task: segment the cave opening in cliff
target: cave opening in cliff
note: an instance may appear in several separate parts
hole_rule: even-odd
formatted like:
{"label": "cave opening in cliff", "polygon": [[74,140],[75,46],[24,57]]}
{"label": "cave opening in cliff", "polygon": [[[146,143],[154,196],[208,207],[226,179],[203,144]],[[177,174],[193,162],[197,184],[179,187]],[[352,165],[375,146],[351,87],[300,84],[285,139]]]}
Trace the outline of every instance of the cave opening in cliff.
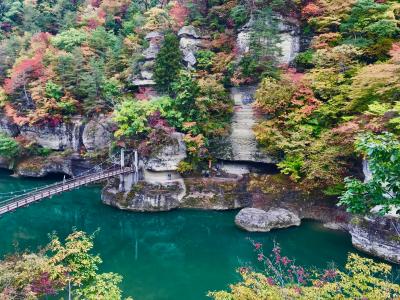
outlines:
{"label": "cave opening in cliff", "polygon": [[279,170],[276,164],[259,162],[245,161],[237,161],[223,160],[219,160],[218,165],[223,169],[229,172],[230,169],[235,169],[236,170],[240,169],[245,173],[270,174],[272,175],[274,174],[278,174]]}

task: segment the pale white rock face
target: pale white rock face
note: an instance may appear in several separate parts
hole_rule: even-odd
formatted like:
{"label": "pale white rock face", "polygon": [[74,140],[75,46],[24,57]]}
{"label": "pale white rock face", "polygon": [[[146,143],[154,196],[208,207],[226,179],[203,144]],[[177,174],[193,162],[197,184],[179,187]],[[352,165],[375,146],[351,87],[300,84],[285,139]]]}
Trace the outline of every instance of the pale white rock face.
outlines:
{"label": "pale white rock face", "polygon": [[[278,17],[278,36],[281,42],[276,45],[281,48],[281,56],[277,58],[280,64],[288,64],[292,62],[296,56],[300,49],[300,41],[299,26],[294,20],[290,20],[290,23],[286,20],[279,16]],[[254,21],[253,19],[250,19],[248,23],[243,26],[238,34],[236,43],[238,51],[238,59],[250,50],[250,41],[252,33],[251,28]],[[264,40],[265,44],[267,45],[268,40]],[[266,24],[269,23],[269,20],[265,20]]]}
{"label": "pale white rock face", "polygon": [[184,160],[187,156],[186,151],[186,146],[183,140],[183,134],[176,132],[170,136],[175,140],[172,144],[164,146],[157,154],[148,159],[145,163],[145,169],[155,171],[173,171],[177,170],[178,165],[180,161]]}
{"label": "pale white rock face", "polygon": [[250,49],[249,43],[250,45],[251,32],[247,31],[242,31],[238,33],[237,37],[236,46],[237,44],[238,53],[241,57],[245,52],[246,54]]}
{"label": "pale white rock face", "polygon": [[288,64],[294,60],[298,53],[300,49],[300,37],[297,35],[293,35],[290,33],[282,33],[281,36],[281,41],[278,45],[281,49],[281,54],[282,54],[278,59],[280,63],[284,64]]}
{"label": "pale white rock face", "polygon": [[152,80],[152,79],[154,75],[154,73],[150,71],[146,70],[142,70],[140,74],[141,74],[141,77],[145,80]]}
{"label": "pale white rock face", "polygon": [[148,48],[143,51],[142,54],[145,60],[145,62],[139,64],[139,73],[134,75],[132,79],[132,84],[136,86],[151,86],[155,84],[153,77],[154,63],[157,56],[160,50],[162,43],[163,38],[163,34],[159,32],[155,31],[147,34],[145,38],[149,43]]}
{"label": "pale white rock face", "polygon": [[132,82],[133,85],[136,86],[151,86],[155,85],[155,81],[151,79],[134,79]]}
{"label": "pale white rock face", "polygon": [[103,116],[98,118],[90,120],[84,127],[82,134],[82,140],[83,144],[88,151],[93,151],[105,149],[109,148],[110,145],[113,138],[113,131],[114,125],[110,117]]}
{"label": "pale white rock face", "polygon": [[369,168],[368,162],[367,160],[363,160],[362,163],[362,168],[364,176],[364,182],[367,182],[371,180],[372,178],[372,174]]}
{"label": "pale white rock face", "polygon": [[248,166],[242,164],[228,163],[224,163],[222,167],[220,168],[226,173],[240,176],[242,175],[249,174],[250,172],[250,170]]}
{"label": "pale white rock face", "polygon": [[0,133],[13,137],[17,136],[19,134],[19,130],[17,125],[12,122],[8,117],[4,115],[0,115]]}
{"label": "pale white rock face", "polygon": [[231,133],[228,139],[232,153],[225,153],[223,157],[218,158],[234,161],[246,161],[270,163],[276,163],[276,159],[265,154],[258,148],[253,128],[257,121],[253,109],[252,104],[257,86],[243,86],[241,87],[235,87],[231,89],[231,97],[234,101],[234,112],[231,123]]}
{"label": "pale white rock face", "polygon": [[160,47],[159,43],[152,41],[150,41],[149,47],[143,51],[143,55],[146,60],[151,60],[155,59],[160,49]]}
{"label": "pale white rock face", "polygon": [[192,68],[196,63],[195,53],[199,50],[202,43],[201,39],[192,38],[188,37],[182,37],[180,40],[180,50],[182,51],[183,55],[183,60],[185,61],[189,68]]}
{"label": "pale white rock face", "polygon": [[159,32],[155,31],[153,31],[146,34],[145,39],[149,41],[150,40],[157,39],[161,39],[163,38],[163,34]]}
{"label": "pale white rock face", "polygon": [[71,149],[75,151],[79,150],[80,142],[80,129],[82,125],[82,122],[80,118],[73,118],[70,123],[62,123],[56,126],[45,125],[43,126],[31,126],[25,125],[20,128],[20,135],[26,138],[35,142],[43,147],[52,149],[53,150],[62,150]]}
{"label": "pale white rock face", "polygon": [[244,208],[236,215],[235,220],[236,225],[241,228],[248,231],[255,232],[268,232],[273,229],[284,228],[295,226],[299,226],[301,222],[300,218],[292,212],[285,209],[279,208],[273,208],[267,211],[255,208]]}
{"label": "pale white rock face", "polygon": [[199,35],[198,29],[191,25],[187,26],[183,26],[179,31],[178,34],[179,37],[186,36],[198,39],[201,38],[200,33]]}

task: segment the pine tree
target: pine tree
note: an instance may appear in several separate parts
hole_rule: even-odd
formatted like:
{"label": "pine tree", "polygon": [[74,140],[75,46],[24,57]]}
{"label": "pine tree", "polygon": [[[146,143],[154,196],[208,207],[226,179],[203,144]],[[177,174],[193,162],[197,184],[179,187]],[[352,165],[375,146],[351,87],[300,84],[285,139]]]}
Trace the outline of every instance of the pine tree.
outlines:
{"label": "pine tree", "polygon": [[182,54],[179,48],[179,40],[177,36],[172,33],[168,33],[165,37],[164,42],[156,58],[155,64],[154,77],[155,81],[157,85],[157,89],[161,92],[166,92],[170,94],[172,93],[172,84],[176,79],[180,70],[182,69]]}

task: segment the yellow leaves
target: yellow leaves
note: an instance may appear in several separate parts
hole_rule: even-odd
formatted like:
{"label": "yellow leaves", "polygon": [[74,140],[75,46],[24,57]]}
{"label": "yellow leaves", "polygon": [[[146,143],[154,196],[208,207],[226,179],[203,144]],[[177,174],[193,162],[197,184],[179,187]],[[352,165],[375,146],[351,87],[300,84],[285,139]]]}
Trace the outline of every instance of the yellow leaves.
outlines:
{"label": "yellow leaves", "polygon": [[2,87],[0,87],[0,108],[2,108],[5,104],[7,101],[8,100],[7,95]]}
{"label": "yellow leaves", "polygon": [[391,270],[389,265],[375,262],[371,259],[362,258],[356,254],[350,254],[346,266],[346,270],[343,272],[336,270],[338,275],[335,281],[330,282],[323,279],[322,273],[315,274],[319,279],[313,280],[313,284],[301,286],[287,284],[283,286],[268,284],[267,278],[264,274],[252,272],[248,273],[241,273],[242,277],[242,281],[236,284],[230,286],[230,291],[225,291],[211,292],[207,295],[217,300],[277,300],[286,299],[309,300],[332,299],[342,300],[363,299],[372,299],[376,300],[397,299],[400,294],[400,285],[390,282],[388,278]]}
{"label": "yellow leaves", "polygon": [[272,78],[268,77],[264,78],[255,94],[256,102],[256,107],[267,113],[272,114],[277,114],[288,106],[291,99],[295,90],[293,85],[287,80],[282,80],[278,81]]}
{"label": "yellow leaves", "polygon": [[388,62],[384,63],[378,63],[365,66],[360,69],[356,76],[353,77],[353,81],[350,87],[349,97],[351,101],[347,106],[347,110],[359,112],[364,110],[372,101],[387,102],[391,102],[394,94],[398,92],[400,88],[400,65]]}
{"label": "yellow leaves", "polygon": [[156,7],[154,7],[149,10],[145,12],[146,22],[142,29],[146,32],[156,31],[163,30],[164,30],[171,27],[172,23],[172,21],[167,11],[163,9]]}
{"label": "yellow leaves", "polygon": [[318,32],[330,32],[332,27],[338,27],[341,21],[346,15],[350,10],[352,6],[357,0],[320,0],[318,5],[322,6],[323,13],[321,16],[311,19],[311,22],[315,23]]}
{"label": "yellow leaves", "polygon": [[124,45],[130,54],[131,53],[135,53],[139,51],[141,49],[140,40],[139,36],[134,34],[129,34],[126,38],[125,36],[124,42],[123,40]]}
{"label": "yellow leaves", "polygon": [[234,60],[234,54],[230,53],[220,52],[214,56],[213,61],[212,72],[216,74],[217,74],[217,76],[222,78],[223,74],[227,69],[228,68],[230,63]]}
{"label": "yellow leaves", "polygon": [[356,98],[364,96],[367,92],[372,91],[377,94],[382,95],[386,92],[395,88],[400,88],[400,65],[389,63],[380,63],[376,64],[368,65],[360,69],[358,73],[353,79],[351,98]]}
{"label": "yellow leaves", "polygon": [[317,67],[335,67],[339,70],[348,66],[355,63],[355,59],[361,55],[363,52],[356,47],[351,45],[341,45],[332,48],[320,49],[316,51],[314,58],[314,62]]}

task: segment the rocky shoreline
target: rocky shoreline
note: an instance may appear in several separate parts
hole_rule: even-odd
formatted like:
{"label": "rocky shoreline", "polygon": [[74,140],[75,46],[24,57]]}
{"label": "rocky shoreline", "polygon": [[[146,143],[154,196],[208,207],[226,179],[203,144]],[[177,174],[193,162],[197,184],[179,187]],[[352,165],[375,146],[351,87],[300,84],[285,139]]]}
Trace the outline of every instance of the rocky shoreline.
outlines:
{"label": "rocky shoreline", "polygon": [[[170,161],[167,169],[163,169],[162,161],[158,160],[158,171],[150,171],[154,166],[150,161],[140,163],[143,169],[142,180],[134,186],[131,174],[124,177],[124,192],[120,191],[120,178],[115,178],[107,182],[102,191],[102,200],[104,204],[125,210],[143,212],[156,212],[177,209],[225,210],[241,209],[236,218],[236,223],[242,230],[265,232],[276,229],[300,225],[302,219],[309,219],[321,222],[329,229],[346,231],[350,234],[354,247],[366,253],[384,259],[393,263],[400,263],[400,218],[395,216],[387,216],[383,217],[375,216],[366,217],[349,215],[343,208],[336,207],[336,199],[332,197],[327,197],[321,193],[305,193],[288,183],[288,179],[281,175],[225,174],[226,177],[206,177],[184,178],[171,168]],[[43,177],[53,173],[64,174],[72,176],[90,168],[94,163],[75,154],[67,156],[51,156],[44,160],[40,158],[30,158],[18,163],[14,170],[16,175],[30,177]],[[255,181],[260,179],[261,176],[272,190],[263,191],[254,187]],[[9,169],[9,163],[2,159],[0,167]]]}

